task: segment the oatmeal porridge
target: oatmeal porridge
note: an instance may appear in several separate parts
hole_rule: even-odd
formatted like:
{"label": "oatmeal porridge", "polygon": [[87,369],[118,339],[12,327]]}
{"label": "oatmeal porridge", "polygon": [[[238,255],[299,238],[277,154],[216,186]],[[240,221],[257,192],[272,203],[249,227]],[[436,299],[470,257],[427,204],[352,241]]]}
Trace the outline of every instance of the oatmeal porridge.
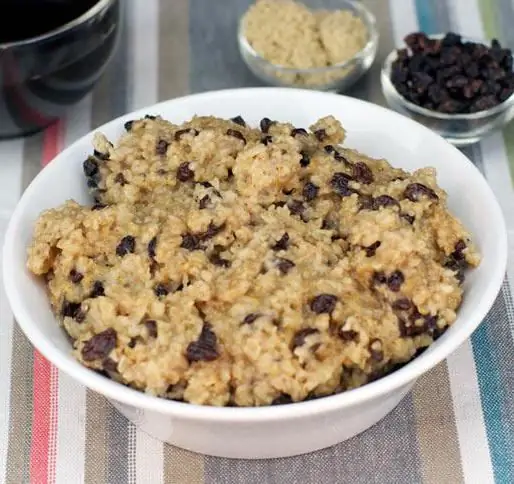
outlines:
{"label": "oatmeal porridge", "polygon": [[45,279],[52,307],[73,343],[75,357],[86,366],[134,388],[161,397],[206,405],[258,406],[301,401],[353,389],[388,373],[427,347],[453,323],[463,296],[462,282],[466,268],[478,266],[479,257],[464,226],[447,210],[445,193],[437,184],[435,171],[429,167],[409,173],[344,146],[345,130],[333,116],[322,118],[307,129],[264,118],[258,127],[250,127],[240,115],[230,120],[198,116],[178,126],[153,115],[126,123],[126,133],[112,142],[98,132],[94,140],[94,152],[83,164],[85,178],[94,198],[93,206],[82,206],[72,200],[40,214],[28,253],[28,269]]}

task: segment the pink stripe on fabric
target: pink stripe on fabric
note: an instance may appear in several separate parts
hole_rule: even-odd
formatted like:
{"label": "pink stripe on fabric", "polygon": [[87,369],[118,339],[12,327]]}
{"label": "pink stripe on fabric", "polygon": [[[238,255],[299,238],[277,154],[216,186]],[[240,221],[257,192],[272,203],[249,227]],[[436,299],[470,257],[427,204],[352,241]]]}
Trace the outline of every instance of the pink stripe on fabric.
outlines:
{"label": "pink stripe on fabric", "polygon": [[[57,433],[58,399],[58,371],[35,349],[34,354],[34,365],[32,434],[30,460],[30,475],[32,484],[45,484],[55,482],[56,440]],[[41,163],[43,167],[55,157],[62,147],[63,121],[58,121],[47,128],[44,133]]]}

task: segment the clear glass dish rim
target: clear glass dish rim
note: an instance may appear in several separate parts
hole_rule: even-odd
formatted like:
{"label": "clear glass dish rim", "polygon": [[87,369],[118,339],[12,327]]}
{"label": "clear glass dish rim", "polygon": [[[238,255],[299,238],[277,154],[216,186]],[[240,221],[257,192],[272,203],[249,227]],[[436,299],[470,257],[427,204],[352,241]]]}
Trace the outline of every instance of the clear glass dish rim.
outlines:
{"label": "clear glass dish rim", "polygon": [[[477,120],[488,117],[501,112],[514,104],[514,93],[501,103],[489,109],[473,113],[462,113],[454,114],[442,113],[421,107],[405,99],[397,90],[392,83],[390,77],[392,63],[396,58],[398,49],[394,48],[387,56],[384,61],[381,71],[381,80],[383,89],[387,89],[399,102],[412,111],[430,118],[444,120],[459,120],[468,121]],[[462,40],[475,42],[486,43],[483,39],[479,39],[463,36]],[[440,39],[444,37],[444,33],[436,34],[427,36],[432,39]]]}
{"label": "clear glass dish rim", "polygon": [[359,1],[353,0],[342,0],[342,2],[352,6],[364,20],[369,31],[369,39],[365,46],[351,58],[343,62],[331,66],[308,68],[295,68],[274,64],[259,55],[248,42],[244,33],[244,16],[240,18],[238,29],[238,41],[241,49],[242,48],[256,60],[268,66],[274,70],[281,72],[293,74],[317,74],[331,72],[352,65],[355,61],[366,58],[377,47],[379,39],[379,33],[376,24],[376,19],[372,12]]}

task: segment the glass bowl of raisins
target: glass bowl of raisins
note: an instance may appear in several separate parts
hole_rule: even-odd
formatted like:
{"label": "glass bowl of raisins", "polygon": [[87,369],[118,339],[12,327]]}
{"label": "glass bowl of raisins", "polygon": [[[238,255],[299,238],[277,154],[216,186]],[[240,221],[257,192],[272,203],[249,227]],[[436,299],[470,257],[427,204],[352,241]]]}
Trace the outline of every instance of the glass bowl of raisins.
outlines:
{"label": "glass bowl of raisins", "polygon": [[503,47],[494,39],[489,46],[480,41],[462,37],[454,32],[429,36],[417,31],[404,37],[406,48],[394,50],[385,59],[381,74],[382,91],[389,107],[423,124],[439,134],[455,146],[463,146],[475,143],[496,130],[500,129],[514,117],[514,79],[512,51]]}

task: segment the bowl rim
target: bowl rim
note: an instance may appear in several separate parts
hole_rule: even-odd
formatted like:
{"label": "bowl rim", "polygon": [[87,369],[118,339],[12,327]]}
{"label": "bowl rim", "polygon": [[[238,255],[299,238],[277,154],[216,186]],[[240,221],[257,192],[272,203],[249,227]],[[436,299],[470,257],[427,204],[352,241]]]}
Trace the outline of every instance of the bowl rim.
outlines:
{"label": "bowl rim", "polygon": [[248,41],[244,32],[244,25],[247,12],[239,19],[237,37],[240,50],[252,56],[253,59],[279,72],[294,74],[320,74],[340,70],[353,64],[357,61],[374,54],[378,45],[380,35],[376,23],[376,19],[373,13],[364,4],[357,0],[340,0],[353,8],[364,21],[369,32],[369,37],[366,45],[350,58],[342,62],[330,66],[306,68],[297,68],[279,65],[271,62],[258,54]]}
{"label": "bowl rim", "polygon": [[[385,58],[381,69],[381,81],[382,89],[386,90],[398,100],[403,105],[413,112],[435,119],[456,121],[454,120],[470,121],[479,120],[499,113],[509,108],[514,102],[514,92],[505,100],[499,104],[491,108],[473,113],[455,113],[457,114],[442,113],[419,106],[406,99],[401,95],[393,84],[390,77],[392,64],[397,57],[398,48],[394,48]],[[460,35],[463,41],[486,44],[486,40]],[[431,35],[426,35],[431,39],[442,39],[447,34],[443,33],[439,33]]]}
{"label": "bowl rim", "polygon": [[[507,261],[507,232],[502,210],[491,188],[483,176],[468,158],[428,128],[394,111],[367,101],[331,93],[294,88],[260,87],[228,89],[206,92],[173,99],[142,108],[121,116],[94,129],[66,148],[34,178],[22,195],[9,221],[5,235],[2,256],[4,288],[13,314],[19,325],[36,349],[55,366],[83,385],[117,402],[137,408],[192,421],[245,422],[259,422],[302,418],[317,413],[325,413],[351,407],[373,400],[407,386],[447,357],[469,337],[489,311],[501,288],[505,274]],[[430,138],[438,137],[447,147],[472,170],[476,170],[477,178],[488,198],[490,220],[498,229],[496,261],[491,277],[491,281],[482,294],[482,299],[475,309],[473,323],[465,322],[446,339],[441,338],[433,351],[426,351],[399,369],[381,378],[354,389],[313,400],[283,405],[255,407],[217,407],[173,401],[147,394],[111,380],[86,367],[55,346],[28,314],[25,303],[10,281],[17,268],[11,255],[17,245],[16,235],[20,219],[30,204],[32,193],[36,192],[43,176],[50,177],[53,172],[57,172],[78,144],[89,142],[93,133],[119,127],[120,133],[125,122],[152,112],[158,113],[165,105],[187,103],[192,99],[209,102],[209,98],[225,99],[240,95],[245,96],[259,95],[269,97],[271,92],[282,97],[290,96],[292,101],[296,101],[296,97],[317,97],[325,102],[343,98],[345,102],[387,112],[387,115],[415,125]]]}
{"label": "bowl rim", "polygon": [[88,21],[93,18],[106,7],[118,1],[119,0],[98,0],[81,15],[62,25],[42,34],[24,39],[0,43],[0,52],[4,50],[27,46],[39,43],[66,32]]}

